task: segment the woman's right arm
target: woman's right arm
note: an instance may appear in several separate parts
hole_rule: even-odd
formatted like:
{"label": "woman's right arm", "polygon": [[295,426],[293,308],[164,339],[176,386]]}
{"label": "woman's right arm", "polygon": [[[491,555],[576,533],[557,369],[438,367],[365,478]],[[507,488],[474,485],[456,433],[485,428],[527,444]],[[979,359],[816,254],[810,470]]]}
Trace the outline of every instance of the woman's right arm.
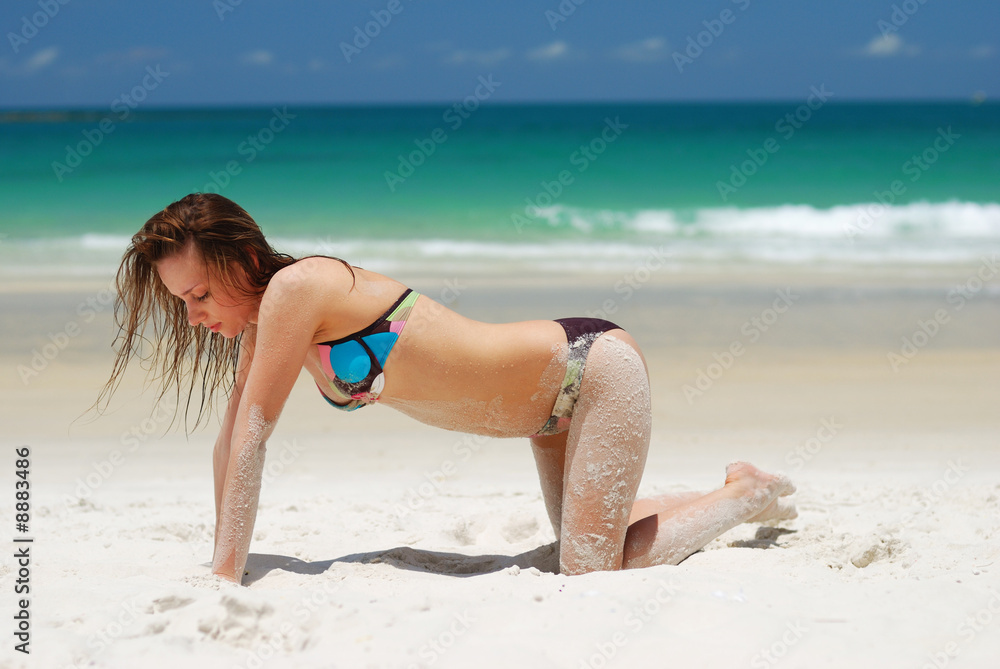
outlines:
{"label": "woman's right arm", "polygon": [[213,464],[216,520],[215,527],[215,539],[213,543],[213,564],[215,559],[215,548],[218,544],[218,532],[225,481],[229,463],[233,429],[254,351],[255,329],[248,328],[241,339],[241,344],[237,367],[235,386],[229,399],[219,435],[215,444],[213,455]]}

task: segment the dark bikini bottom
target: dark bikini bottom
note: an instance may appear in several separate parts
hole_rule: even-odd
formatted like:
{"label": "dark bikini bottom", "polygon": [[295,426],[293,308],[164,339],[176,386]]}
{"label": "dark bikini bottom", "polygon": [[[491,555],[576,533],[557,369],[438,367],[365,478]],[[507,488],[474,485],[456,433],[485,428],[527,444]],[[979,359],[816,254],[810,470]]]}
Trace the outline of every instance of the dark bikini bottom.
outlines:
{"label": "dark bikini bottom", "polygon": [[608,331],[621,328],[610,321],[593,318],[566,318],[556,320],[565,330],[569,349],[565,376],[563,380],[550,417],[543,427],[534,436],[543,436],[557,434],[567,430],[578,398],[587,358],[592,344],[599,336]]}

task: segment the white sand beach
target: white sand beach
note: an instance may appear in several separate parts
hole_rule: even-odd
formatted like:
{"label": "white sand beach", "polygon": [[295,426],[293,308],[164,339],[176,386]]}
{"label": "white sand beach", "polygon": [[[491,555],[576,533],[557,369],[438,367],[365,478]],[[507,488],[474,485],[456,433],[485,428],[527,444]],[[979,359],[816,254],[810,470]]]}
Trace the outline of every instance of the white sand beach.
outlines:
{"label": "white sand beach", "polygon": [[[567,667],[996,667],[1000,651],[1000,339],[1000,291],[991,283],[960,293],[976,266],[930,272],[847,275],[799,272],[787,275],[694,273],[655,277],[626,299],[614,290],[617,276],[538,281],[448,276],[461,289],[445,294],[445,279],[411,277],[410,286],[449,305],[470,317],[496,321],[576,315],[613,306],[607,316],[629,329],[643,346],[651,371],[654,420],[652,445],[640,495],[719,487],[727,462],[740,459],[790,476],[797,486],[798,519],[733,529],[679,565],[570,577],[556,574],[556,552],[527,442],[489,439],[428,428],[383,406],[346,414],[329,410],[306,378],[300,379],[270,441],[260,506],[243,587],[223,582],[210,575],[214,513],[210,470],[215,428],[163,435],[170,407],[158,408],[136,374],[126,380],[109,413],[95,421],[80,419],[110,372],[110,307],[100,301],[101,281],[7,283],[0,292],[3,342],[0,406],[8,466],[0,510],[13,540],[15,448],[30,448],[30,656],[13,650],[17,639],[7,632],[0,667],[247,667]],[[0,566],[8,630],[18,606],[18,566],[10,556]]]}

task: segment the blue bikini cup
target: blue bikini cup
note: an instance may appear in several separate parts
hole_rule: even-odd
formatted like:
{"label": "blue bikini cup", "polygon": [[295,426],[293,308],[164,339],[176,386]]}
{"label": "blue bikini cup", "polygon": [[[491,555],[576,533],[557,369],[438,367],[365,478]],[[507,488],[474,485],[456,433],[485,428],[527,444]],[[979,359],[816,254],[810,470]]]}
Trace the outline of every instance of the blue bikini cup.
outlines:
{"label": "blue bikini cup", "polygon": [[[359,383],[368,377],[372,370],[372,360],[362,344],[355,340],[351,340],[332,346],[329,353],[330,365],[339,380],[349,383]],[[380,366],[384,363],[391,349],[398,338],[398,334],[391,332],[385,332],[365,336],[361,338],[371,351]]]}

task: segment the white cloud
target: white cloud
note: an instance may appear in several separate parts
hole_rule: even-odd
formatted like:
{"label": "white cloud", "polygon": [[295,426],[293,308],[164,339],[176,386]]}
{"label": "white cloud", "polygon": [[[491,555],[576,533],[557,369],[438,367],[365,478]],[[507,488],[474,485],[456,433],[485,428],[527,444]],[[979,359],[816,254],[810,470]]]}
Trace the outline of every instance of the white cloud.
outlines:
{"label": "white cloud", "polygon": [[169,51],[165,48],[149,47],[134,47],[126,51],[114,52],[107,52],[96,57],[95,61],[99,64],[105,64],[128,65],[161,59],[168,55]]}
{"label": "white cloud", "polygon": [[50,65],[57,59],[59,52],[59,48],[53,46],[41,50],[35,54],[25,62],[23,68],[26,73],[33,73]]}
{"label": "white cloud", "polygon": [[407,61],[397,54],[390,54],[376,59],[371,62],[370,67],[371,69],[384,71],[387,70],[396,70],[405,67]]}
{"label": "white cloud", "polygon": [[259,49],[254,51],[244,54],[242,58],[242,62],[253,65],[264,66],[269,65],[274,61],[274,56],[272,52],[263,49]]}
{"label": "white cloud", "polygon": [[889,34],[872,39],[865,48],[865,54],[875,56],[889,56],[897,54],[902,47],[903,41],[897,34]]}
{"label": "white cloud", "polygon": [[531,60],[550,61],[567,58],[569,54],[569,48],[565,41],[557,41],[550,44],[539,47],[529,51],[526,57]]}
{"label": "white cloud", "polygon": [[888,57],[900,55],[915,56],[921,51],[918,46],[905,44],[900,36],[894,33],[884,35],[873,38],[861,51],[862,55],[874,57]]}
{"label": "white cloud", "polygon": [[479,65],[492,65],[507,59],[510,55],[510,50],[505,47],[484,51],[470,50],[456,50],[447,55],[443,60],[444,63],[452,65],[474,64]]}
{"label": "white cloud", "polygon": [[632,62],[654,62],[666,59],[669,55],[666,40],[661,37],[653,37],[636,42],[623,45],[612,52],[612,57],[616,59]]}
{"label": "white cloud", "polygon": [[990,58],[995,54],[995,48],[991,45],[979,45],[969,50],[969,56],[975,59]]}

